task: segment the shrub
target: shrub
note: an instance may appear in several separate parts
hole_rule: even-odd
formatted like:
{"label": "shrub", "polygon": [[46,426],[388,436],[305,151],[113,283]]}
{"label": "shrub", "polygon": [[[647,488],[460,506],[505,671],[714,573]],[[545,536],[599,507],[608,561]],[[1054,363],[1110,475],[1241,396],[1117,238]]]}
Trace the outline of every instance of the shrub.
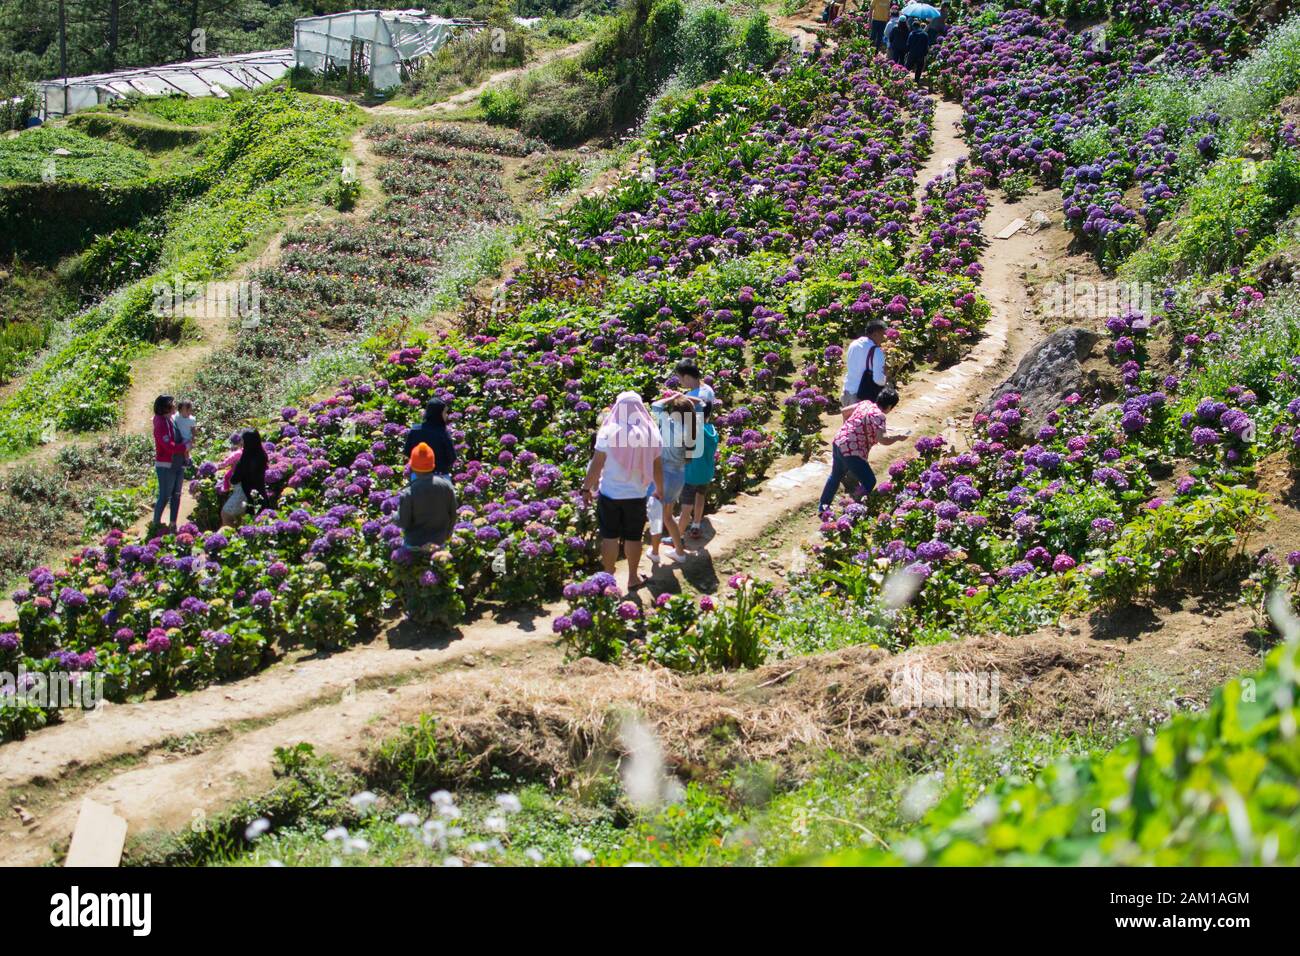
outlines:
{"label": "shrub", "polygon": [[37,102],[35,87],[31,83],[18,79],[10,78],[0,81],[0,132],[11,130],[23,129],[31,116],[35,113]]}
{"label": "shrub", "polygon": [[646,641],[641,652],[645,659],[679,670],[692,671],[757,667],[765,660],[774,617],[768,605],[771,587],[742,574],[733,576],[730,582],[731,596],[729,600],[716,601],[712,598],[702,597],[698,605],[686,598],[673,598],[647,616]]}
{"label": "shrub", "polygon": [[522,132],[558,146],[573,145],[610,128],[614,111],[613,107],[614,91],[608,88],[601,88],[595,81],[569,85],[552,85],[540,88],[531,95],[521,117],[520,128]]}
{"label": "shrub", "polygon": [[679,71],[683,82],[690,87],[719,77],[732,59],[734,48],[731,20],[723,9],[708,4],[690,8],[679,32]]}
{"label": "shrub", "polygon": [[1171,236],[1153,241],[1128,271],[1140,278],[1164,278],[1157,275],[1162,268],[1172,277],[1206,276],[1231,266],[1241,265],[1251,250],[1268,237],[1300,201],[1300,159],[1295,150],[1282,150],[1273,159],[1260,162],[1232,158],[1216,162],[1187,196],[1187,206]]}
{"label": "shrub", "polygon": [[[47,172],[52,172],[55,179],[99,183],[118,183],[143,178],[151,172],[149,162],[142,154],[128,147],[98,139],[69,128],[38,127],[0,141],[0,181],[40,182],[48,178]],[[54,155],[59,150],[67,151],[68,155]]]}
{"label": "shrub", "polygon": [[162,251],[163,241],[162,229],[157,222],[146,222],[138,226],[121,229],[96,238],[71,268],[71,275],[80,285],[83,295],[96,297],[150,273]]}
{"label": "shrub", "polygon": [[756,10],[741,24],[738,45],[739,65],[743,67],[765,68],[773,62],[781,53],[785,45],[784,39],[771,25],[766,14]]}
{"label": "shrub", "polygon": [[1151,736],[1136,737],[1107,752],[1088,757],[1060,760],[1028,780],[1018,776],[1007,778],[971,806],[976,797],[959,786],[926,815],[921,824],[887,850],[861,849],[844,851],[825,859],[835,865],[891,864],[984,865],[1098,865],[1217,866],[1294,864],[1300,857],[1300,839],[1293,819],[1300,796],[1294,765],[1293,727],[1300,714],[1294,696],[1294,675],[1300,653],[1291,624],[1291,640],[1270,652],[1263,670],[1219,688],[1205,712],[1178,715]]}
{"label": "shrub", "polygon": [[542,191],[549,196],[555,196],[569,191],[577,186],[582,180],[582,168],[577,162],[570,160],[563,160],[553,163],[542,176]]}
{"label": "shrub", "polygon": [[525,103],[523,96],[516,87],[502,87],[504,88],[487,89],[481,94],[479,102],[486,121],[494,125],[518,127],[522,119]]}
{"label": "shrub", "polygon": [[573,658],[591,657],[604,662],[615,662],[621,657],[629,641],[636,633],[637,623],[641,616],[639,608],[631,602],[625,600],[614,576],[600,571],[582,582],[566,585],[564,594],[569,603],[569,613],[556,619],[552,627],[566,642]]}
{"label": "shrub", "polygon": [[335,208],[343,212],[352,211],[360,197],[362,191],[360,181],[354,176],[341,174],[326,192],[326,201]]}

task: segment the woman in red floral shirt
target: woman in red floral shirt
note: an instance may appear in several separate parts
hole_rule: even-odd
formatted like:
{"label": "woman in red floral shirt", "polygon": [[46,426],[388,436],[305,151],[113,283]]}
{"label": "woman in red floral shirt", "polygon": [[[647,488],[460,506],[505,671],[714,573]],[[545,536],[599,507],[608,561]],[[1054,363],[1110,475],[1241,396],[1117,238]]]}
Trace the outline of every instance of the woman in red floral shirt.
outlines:
{"label": "woman in red floral shirt", "polygon": [[868,463],[869,450],[875,445],[889,445],[905,439],[908,433],[887,434],[886,414],[898,404],[899,396],[893,387],[885,385],[874,402],[862,401],[842,409],[844,420],[832,444],[832,466],[820,500],[819,511],[825,512],[831,508],[841,483],[847,474],[852,475],[862,487],[855,497],[868,493],[875,486],[876,478]]}

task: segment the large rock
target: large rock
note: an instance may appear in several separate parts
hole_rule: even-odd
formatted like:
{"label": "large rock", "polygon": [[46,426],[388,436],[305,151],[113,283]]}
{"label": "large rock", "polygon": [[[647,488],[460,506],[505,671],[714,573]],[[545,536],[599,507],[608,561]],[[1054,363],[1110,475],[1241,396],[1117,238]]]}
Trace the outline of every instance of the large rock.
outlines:
{"label": "large rock", "polygon": [[1073,392],[1085,390],[1089,383],[1082,365],[1101,337],[1095,333],[1079,327],[1067,327],[1055,331],[1025,355],[1012,375],[992,395],[982,410],[987,413],[991,411],[996,400],[1007,392],[1019,392],[1022,397],[1020,408],[1023,416],[1018,439],[1030,440],[1046,422],[1046,415],[1059,406],[1063,398]]}

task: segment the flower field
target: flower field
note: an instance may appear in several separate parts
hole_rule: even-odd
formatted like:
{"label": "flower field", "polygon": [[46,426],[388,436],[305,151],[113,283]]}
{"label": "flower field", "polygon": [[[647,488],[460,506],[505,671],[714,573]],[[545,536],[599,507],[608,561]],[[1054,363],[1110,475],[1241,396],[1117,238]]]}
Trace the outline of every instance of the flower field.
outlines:
{"label": "flower field", "polygon": [[[824,523],[808,571],[791,575],[783,588],[734,577],[732,600],[665,597],[645,612],[590,580],[569,587],[570,609],[556,624],[578,654],[647,659],[688,670],[720,666],[753,666],[773,656],[829,649],[842,641],[875,643],[893,649],[978,633],[1021,634],[1084,611],[1114,609],[1179,589],[1202,590],[1231,573],[1245,580],[1255,605],[1286,570],[1280,554],[1251,555],[1247,548],[1270,516],[1266,497],[1254,488],[1258,462],[1293,450],[1300,397],[1294,373],[1300,341],[1285,316],[1295,302],[1264,275],[1232,266],[1191,286],[1172,268],[1156,276],[1168,286],[1150,316],[1133,312],[1105,317],[1103,331],[1115,393],[1070,394],[1036,431],[1023,436],[1020,397],[1012,392],[974,418],[959,449],[937,436],[916,439],[914,456],[896,461],[866,503],[849,505]],[[945,221],[908,267],[939,261],[953,273],[978,249],[962,232],[963,217],[978,223],[984,184],[1030,168],[1049,182],[1069,169],[1036,124],[1047,121],[1024,96],[1059,103],[1059,89],[1087,90],[1078,73],[1097,58],[1076,51],[1079,37],[1026,10],[976,17],[955,29],[940,49],[944,81],[965,92],[966,125],[985,165],[921,211]],[[1233,176],[1191,187],[1192,203],[1171,215],[1174,236],[1186,236],[1204,221],[1195,197],[1214,188],[1219,206],[1237,208],[1261,195],[1289,210],[1300,194]],[[1231,57],[1196,51],[1213,32],[1192,32],[1173,59],[1207,84]],[[1266,179],[1285,176],[1286,144],[1281,142],[1277,159],[1260,163]],[[1263,60],[1290,41],[1284,26],[1260,53]],[[1121,73],[1095,88],[1131,94]],[[1049,81],[1051,72],[1077,54],[1080,67]],[[1150,24],[1151,36],[1173,36],[1162,21]],[[1066,222],[1071,222],[1069,172],[1065,172]],[[1134,70],[1151,50],[1135,44]],[[1109,130],[1111,142],[1124,142],[1125,128]],[[1058,132],[1068,141],[1072,127],[1065,121]]]}
{"label": "flower field", "polygon": [[1281,97],[1295,55],[1276,55],[1292,43],[1282,29],[1273,37],[1274,55],[1256,53],[1239,78],[1257,100],[1245,116],[1231,106],[1237,92],[1229,81],[1210,83],[1263,37],[1262,27],[1249,37],[1232,5],[1162,4],[1103,3],[1112,19],[1097,31],[1072,32],[1043,11],[1043,3],[975,15],[954,27],[937,53],[940,89],[963,102],[970,142],[979,160],[1005,189],[1023,191],[1032,180],[1062,187],[1065,221],[1107,267],[1118,266],[1179,203],[1179,199],[1209,161],[1244,145],[1246,119],[1262,114]]}
{"label": "flower field", "polygon": [[[915,174],[929,147],[932,106],[907,80],[850,45],[829,64],[789,63],[770,78],[740,73],[665,110],[642,144],[648,164],[539,230],[536,245],[492,309],[469,313],[459,331],[419,336],[379,358],[376,374],[346,381],[330,396],[305,408],[285,408],[268,433],[274,506],[236,532],[216,531],[216,465],[204,464],[191,490],[200,499],[194,521],[175,536],[135,542],[116,532],[78,554],[67,571],[34,570],[16,596],[18,620],[0,648],[7,663],[105,672],[113,700],[153,689],[163,692],[248,673],[293,643],[327,648],[366,638],[396,608],[424,621],[456,622],[469,602],[535,604],[593,565],[592,518],[575,494],[598,413],[621,389],[655,390],[684,355],[701,360],[727,412],[720,418],[719,488],[729,496],[757,480],[778,455],[781,428],[820,429],[816,414],[838,388],[840,345],[873,317],[890,317],[900,377],[920,362],[951,362],[976,335],[988,312],[975,290],[983,178],[974,170],[930,187],[919,211],[913,198]],[[277,319],[248,340],[267,352],[332,324],[351,330],[410,303],[458,216],[504,216],[491,162],[470,168],[436,127],[376,130],[376,151],[393,158],[382,174],[394,195],[371,223],[308,227],[288,238],[282,267],[267,277]],[[404,479],[399,438],[431,397],[453,397],[462,519],[445,549],[430,556],[402,549],[394,509]],[[27,713],[10,733],[44,719]]]}
{"label": "flower field", "polygon": [[[814,56],[791,51],[766,72],[737,67],[701,88],[661,90],[601,185],[534,220],[511,198],[519,159],[544,148],[525,137],[468,122],[379,123],[365,130],[385,196],[354,215],[311,217],[285,234],[279,258],[259,271],[263,315],[197,377],[199,405],[220,428],[257,424],[266,440],[270,501],[238,528],[220,528],[221,473],[205,460],[187,488],[197,507],[177,532],[148,538],[113,530],[78,550],[62,569],[34,568],[14,595],[15,619],[0,624],[0,670],[105,676],[109,701],[164,697],[257,673],[295,649],[340,652],[406,618],[424,638],[516,612],[544,651],[479,668],[471,641],[432,664],[391,646],[314,663],[286,694],[311,694],[309,719],[341,713],[338,736],[275,749],[275,788],[140,854],[169,862],[449,862],[1199,865],[1296,863],[1295,737],[1300,528],[1300,230],[1300,20],[1238,0],[1207,7],[1167,0],[1033,0],[959,9],[932,50],[925,86],[961,104],[967,157],[935,147],[936,99],[872,49],[860,14],[826,28],[836,42]],[[709,505],[744,504],[775,468],[819,456],[838,407],[845,346],[876,319],[886,320],[890,376],[927,426],[878,469],[873,492],[812,516],[795,501],[763,512],[763,535],[711,552],[727,580],[713,594],[684,569],[663,594],[628,593],[600,565],[594,510],[579,492],[603,412],[621,391],[658,395],[682,359],[696,360],[720,401],[717,473]],[[448,408],[458,512],[450,540],[433,552],[404,547],[398,521],[405,434],[435,398]],[[454,317],[418,324],[459,278],[450,264],[468,235],[517,235],[518,263],[490,299],[468,295]],[[1084,271],[1146,283],[1146,301],[1105,314],[1028,317],[1039,285]],[[963,701],[899,703],[892,682],[913,665],[1012,684],[988,713]],[[1060,318],[1079,343],[1077,386],[991,390],[1021,354],[1051,355]],[[215,756],[267,754],[297,710],[168,769],[168,782],[210,775]],[[349,117],[341,110],[315,129],[312,155],[286,181],[319,188]],[[956,429],[911,384],[951,391],[975,367],[981,383]],[[0,741],[23,737],[60,717],[29,702],[0,708]],[[1036,199],[1060,209],[1047,230],[989,242],[987,228],[1037,212]],[[372,681],[346,710],[320,702],[321,673]],[[326,388],[287,389],[305,361],[345,354]],[[340,738],[381,715],[398,734],[353,751]],[[69,727],[40,739],[67,765]],[[999,332],[956,374],[991,315]],[[201,729],[211,692],[180,718]],[[247,156],[237,141],[221,141],[232,166]],[[260,100],[230,106],[235,127]],[[566,160],[557,191],[582,175]]]}

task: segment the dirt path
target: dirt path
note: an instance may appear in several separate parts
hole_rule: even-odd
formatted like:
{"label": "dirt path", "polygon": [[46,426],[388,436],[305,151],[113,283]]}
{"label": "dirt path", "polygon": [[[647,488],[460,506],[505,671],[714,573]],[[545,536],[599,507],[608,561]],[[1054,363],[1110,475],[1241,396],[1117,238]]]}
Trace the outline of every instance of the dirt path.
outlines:
{"label": "dirt path", "polygon": [[[48,859],[50,845],[68,837],[83,795],[106,802],[127,818],[132,830],[185,825],[197,810],[210,814],[239,796],[269,785],[273,748],[306,739],[325,752],[356,755],[400,714],[428,699],[426,681],[438,672],[511,665],[511,680],[519,680],[518,671],[553,667],[562,657],[548,626],[555,604],[527,617],[470,623],[454,634],[428,635],[397,626],[371,644],[329,656],[282,663],[238,683],[211,687],[171,700],[107,707],[103,712],[40,731],[24,741],[5,745],[0,784],[12,803],[20,801],[35,820],[24,826],[15,815],[0,823],[0,862],[32,864]],[[1000,383],[1037,336],[1021,276],[1064,247],[1064,231],[1052,228],[1032,237],[1022,232],[1008,241],[993,240],[985,252],[983,290],[993,309],[984,337],[964,361],[948,369],[925,372],[911,381],[893,422],[921,433],[941,431],[955,437],[956,422],[967,419],[978,401]],[[757,490],[712,516],[713,534],[680,566],[664,565],[653,574],[652,590],[717,586],[716,569],[740,561],[753,566],[756,546],[771,529],[795,518],[818,497],[829,467],[822,459],[774,475]],[[941,103],[936,118],[934,153],[921,174],[927,176],[966,152],[953,124],[960,110]],[[995,232],[1008,220],[1038,207],[1057,208],[1052,196],[1013,204],[992,201],[985,228]],[[909,449],[904,443],[874,463],[878,469]],[[816,530],[810,513],[803,530]]]}
{"label": "dirt path", "polygon": [[[981,289],[992,310],[983,337],[961,362],[945,370],[925,370],[901,387],[902,401],[890,418],[891,427],[910,430],[915,434],[941,434],[954,444],[961,440],[959,428],[968,422],[986,396],[1003,382],[1028,349],[1042,337],[1024,277],[1035,271],[1046,271],[1053,260],[1063,255],[1070,236],[1055,225],[1032,236],[1023,230],[1008,240],[991,239],[980,260],[984,268]],[[792,543],[795,551],[818,527],[814,508],[829,472],[829,450],[817,458],[769,478],[754,495],[745,495],[710,518],[717,535],[704,555],[692,555],[683,567],[660,570],[658,574],[681,574],[685,582],[699,588],[702,578],[695,563],[706,559],[723,568],[741,563],[762,573],[784,572],[789,563],[781,553]],[[933,152],[922,168],[916,191],[967,152],[956,125],[962,116],[959,104],[939,102],[936,107]],[[1050,210],[1058,222],[1059,194],[1037,193],[1013,204],[992,195],[983,231],[992,236],[1014,218],[1028,219],[1034,209]],[[872,468],[880,475],[894,460],[912,453],[912,443],[904,442],[878,450],[872,457]],[[822,436],[827,448],[840,422],[829,418]],[[771,540],[774,529],[780,529],[779,544]]]}

